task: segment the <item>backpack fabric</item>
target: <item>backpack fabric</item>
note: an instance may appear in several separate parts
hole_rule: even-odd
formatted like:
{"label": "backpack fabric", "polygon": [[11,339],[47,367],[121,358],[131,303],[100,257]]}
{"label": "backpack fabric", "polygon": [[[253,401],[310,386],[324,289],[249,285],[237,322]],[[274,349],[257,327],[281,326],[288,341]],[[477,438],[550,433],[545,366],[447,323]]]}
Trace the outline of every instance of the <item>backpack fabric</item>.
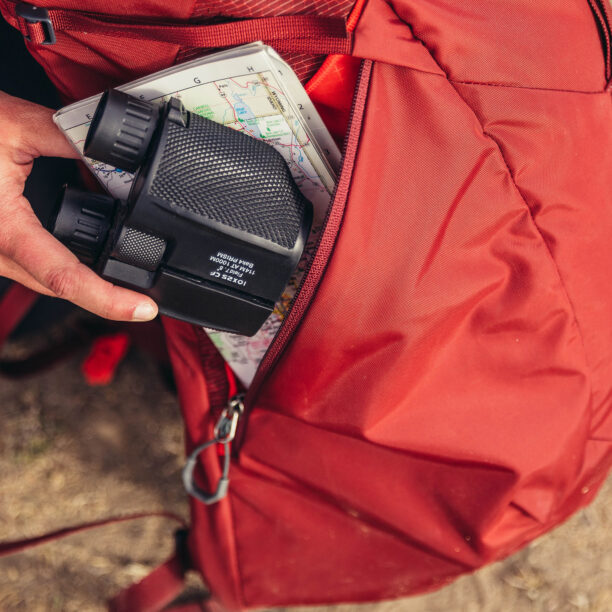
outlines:
{"label": "backpack fabric", "polygon": [[[333,28],[316,30],[308,44],[287,38],[280,45],[309,65],[329,49],[348,51],[327,59],[306,87],[338,138],[345,132],[343,163],[330,214],[315,258],[290,313],[245,398],[246,413],[233,444],[229,496],[211,507],[192,500],[188,555],[225,609],[389,599],[440,587],[465,572],[508,555],[557,524],[594,497],[612,462],[612,294],[609,237],[612,233],[612,125],[610,28],[604,0],[512,0],[504,3],[413,0],[368,0],[326,19],[347,19],[346,42]],[[58,31],[56,45],[30,44],[30,48],[68,101],[169,65],[193,48],[145,37],[149,23],[142,25],[138,39],[118,36],[116,23],[142,9],[126,3],[90,2],[88,11],[106,14],[110,33]],[[210,437],[231,392],[222,360],[201,329],[166,318],[164,322],[186,427],[187,452]],[[146,14],[176,29],[209,27],[189,20],[194,5],[150,1]],[[197,477],[202,487],[213,488],[222,471],[213,452],[201,456]],[[333,3],[321,1],[313,8],[270,2],[274,15],[311,11],[324,18]],[[8,0],[1,0],[2,14],[25,32]],[[235,1],[233,16],[260,18]],[[78,11],[75,1],[57,0],[52,7]]]}

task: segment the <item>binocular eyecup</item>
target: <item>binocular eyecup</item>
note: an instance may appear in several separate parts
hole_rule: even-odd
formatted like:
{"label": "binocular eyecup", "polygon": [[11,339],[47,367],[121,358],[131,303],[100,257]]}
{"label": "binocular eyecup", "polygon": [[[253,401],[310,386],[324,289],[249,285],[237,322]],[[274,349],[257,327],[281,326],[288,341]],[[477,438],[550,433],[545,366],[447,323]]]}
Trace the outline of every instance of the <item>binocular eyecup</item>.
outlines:
{"label": "binocular eyecup", "polygon": [[110,196],[81,190],[65,185],[60,196],[55,218],[52,222],[54,236],[63,243],[84,263],[93,267],[101,254],[108,239],[110,230],[112,226],[118,202]]}
{"label": "binocular eyecup", "polygon": [[116,89],[111,89],[104,92],[93,117],[84,145],[84,154],[91,158],[133,173],[141,166],[146,156],[156,128],[159,116],[159,106],[150,102],[141,100]]}

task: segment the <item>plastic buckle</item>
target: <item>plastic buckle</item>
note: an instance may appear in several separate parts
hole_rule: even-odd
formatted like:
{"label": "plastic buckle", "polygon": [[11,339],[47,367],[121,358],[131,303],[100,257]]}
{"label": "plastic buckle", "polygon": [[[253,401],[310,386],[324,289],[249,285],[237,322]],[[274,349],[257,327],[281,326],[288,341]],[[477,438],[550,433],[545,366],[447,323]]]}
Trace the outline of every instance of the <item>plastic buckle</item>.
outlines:
{"label": "plastic buckle", "polygon": [[[48,45],[55,44],[56,40],[54,29],[48,11],[44,8],[35,6],[24,2],[21,2],[16,5],[15,10],[16,15],[24,20],[29,24],[33,25],[37,24],[41,24],[45,34],[45,40],[38,44]],[[32,42],[30,36],[24,35],[25,40]]]}

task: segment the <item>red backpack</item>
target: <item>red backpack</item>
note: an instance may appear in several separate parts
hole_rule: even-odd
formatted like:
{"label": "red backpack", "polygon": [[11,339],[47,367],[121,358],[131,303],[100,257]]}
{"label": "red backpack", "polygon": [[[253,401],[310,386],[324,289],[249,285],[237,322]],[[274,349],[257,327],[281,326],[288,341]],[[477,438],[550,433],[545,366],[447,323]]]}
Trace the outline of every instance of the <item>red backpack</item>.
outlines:
{"label": "red backpack", "polygon": [[[192,499],[190,528],[178,555],[114,602],[115,610],[158,610],[176,593],[186,566],[200,570],[220,607],[231,610],[306,603],[385,600],[439,587],[487,562],[509,555],[592,500],[612,461],[612,255],[612,126],[610,25],[604,0],[515,0],[505,3],[414,0],[352,2],[166,2],[150,0],[144,15],[139,3],[95,0],[84,6],[74,0],[40,1],[53,9],[19,17],[12,1],[0,0],[3,16],[30,38],[29,47],[68,102],[159,69],[208,49],[262,40],[280,51],[304,79],[330,54],[306,87],[335,136],[344,138],[343,166],[319,248],[291,310],[244,399],[244,409],[232,447],[228,496],[211,506]],[[174,320],[164,322],[186,426],[187,452],[213,437],[214,427],[237,390],[222,360],[202,330]],[[200,455],[194,470],[198,486],[212,492],[223,475],[223,458],[212,452]],[[207,22],[215,12],[241,21]]]}

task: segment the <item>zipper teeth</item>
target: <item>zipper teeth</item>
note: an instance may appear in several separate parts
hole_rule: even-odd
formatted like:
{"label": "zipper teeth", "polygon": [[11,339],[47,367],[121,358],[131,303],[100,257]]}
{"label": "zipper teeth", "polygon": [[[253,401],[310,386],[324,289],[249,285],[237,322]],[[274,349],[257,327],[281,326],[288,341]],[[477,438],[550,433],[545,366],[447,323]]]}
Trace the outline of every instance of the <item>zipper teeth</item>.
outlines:
{"label": "zipper teeth", "polygon": [[601,29],[603,37],[605,66],[605,73],[606,81],[609,81],[612,75],[612,34],[610,25],[609,12],[606,5],[608,0],[588,0],[590,6],[596,20]]}
{"label": "zipper teeth", "polygon": [[[265,354],[254,379],[244,399],[246,415],[265,378],[274,365],[283,351],[309,305],[312,297],[318,286],[323,272],[326,267],[337,236],[344,212],[346,199],[353,172],[344,172],[354,161],[360,136],[363,115],[372,66],[372,60],[364,60],[361,65],[357,81],[357,86],[353,101],[353,106],[347,130],[347,135],[340,177],[332,197],[332,203],[328,210],[324,224],[324,228],[314,255],[298,289],[296,298],[287,317],[283,322],[275,338]],[[342,202],[342,206],[335,206],[336,202]]]}

